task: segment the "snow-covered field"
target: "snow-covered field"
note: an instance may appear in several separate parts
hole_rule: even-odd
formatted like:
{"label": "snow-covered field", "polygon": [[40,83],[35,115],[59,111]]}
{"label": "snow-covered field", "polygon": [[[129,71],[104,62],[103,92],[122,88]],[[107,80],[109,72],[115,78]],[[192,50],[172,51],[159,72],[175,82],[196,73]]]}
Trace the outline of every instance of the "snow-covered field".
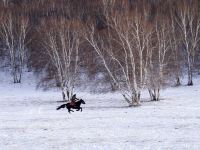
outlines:
{"label": "snow-covered field", "polygon": [[[162,93],[162,100],[158,102],[144,102],[141,107],[133,108],[128,107],[121,96],[113,93],[96,95],[81,92],[77,95],[84,99],[86,103],[83,107],[83,112],[75,112],[70,114],[64,109],[56,112],[56,107],[62,103],[55,102],[61,99],[60,93],[55,91],[48,91],[44,92],[40,90],[35,90],[34,80],[31,76],[26,76],[26,82],[21,85],[14,85],[6,80],[2,73],[0,76],[0,150],[88,150],[133,150],[137,149],[148,150],[200,150],[200,81],[196,80],[196,85],[192,87],[183,86],[178,88],[169,88]],[[148,99],[147,92],[142,99]]]}

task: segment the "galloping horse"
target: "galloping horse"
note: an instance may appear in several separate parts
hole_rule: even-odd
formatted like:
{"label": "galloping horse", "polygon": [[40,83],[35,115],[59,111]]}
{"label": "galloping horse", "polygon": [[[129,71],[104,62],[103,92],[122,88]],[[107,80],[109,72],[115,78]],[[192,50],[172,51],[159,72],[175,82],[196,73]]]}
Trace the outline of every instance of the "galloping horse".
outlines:
{"label": "galloping horse", "polygon": [[70,109],[73,108],[71,109],[76,109],[76,111],[77,111],[81,110],[82,112],[82,107],[79,106],[82,104],[87,104],[84,102],[85,101],[81,99],[76,102],[75,103],[73,106],[71,103],[64,104],[58,107],[57,110],[62,109],[60,108],[65,108],[66,107],[67,108],[69,113],[72,111],[73,113],[74,111]]}

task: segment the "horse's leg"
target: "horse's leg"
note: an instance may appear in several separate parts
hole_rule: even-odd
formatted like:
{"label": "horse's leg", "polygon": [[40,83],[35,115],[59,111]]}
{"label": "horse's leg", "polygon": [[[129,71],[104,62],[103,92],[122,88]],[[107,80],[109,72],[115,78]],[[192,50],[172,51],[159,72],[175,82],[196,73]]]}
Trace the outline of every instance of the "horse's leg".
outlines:
{"label": "horse's leg", "polygon": [[80,107],[76,107],[76,111],[79,111],[80,109]]}
{"label": "horse's leg", "polygon": [[80,107],[81,111],[82,113],[82,107]]}
{"label": "horse's leg", "polygon": [[69,113],[70,113],[70,108],[67,108]]}
{"label": "horse's leg", "polygon": [[75,112],[73,110],[69,109],[68,110],[69,114],[71,112]]}
{"label": "horse's leg", "polygon": [[69,114],[71,111],[74,112],[73,109],[72,111],[70,107],[67,107]]}
{"label": "horse's leg", "polygon": [[75,108],[74,107],[70,107],[73,108],[69,110],[73,112],[75,111],[71,110]]}

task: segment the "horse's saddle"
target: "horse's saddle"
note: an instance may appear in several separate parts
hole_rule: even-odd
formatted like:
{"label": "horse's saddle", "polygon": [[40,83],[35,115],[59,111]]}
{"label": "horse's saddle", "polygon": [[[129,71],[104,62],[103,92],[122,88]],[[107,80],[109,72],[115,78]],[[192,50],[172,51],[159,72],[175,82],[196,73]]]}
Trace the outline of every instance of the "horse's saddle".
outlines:
{"label": "horse's saddle", "polygon": [[71,101],[69,104],[70,104],[70,106],[76,107],[76,102]]}

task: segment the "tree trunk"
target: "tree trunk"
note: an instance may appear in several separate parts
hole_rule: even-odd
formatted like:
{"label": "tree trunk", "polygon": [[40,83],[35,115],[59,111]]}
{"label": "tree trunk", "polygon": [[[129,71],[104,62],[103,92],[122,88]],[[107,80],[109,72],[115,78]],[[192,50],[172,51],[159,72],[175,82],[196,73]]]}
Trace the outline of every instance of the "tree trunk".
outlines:
{"label": "tree trunk", "polygon": [[159,101],[160,99],[160,89],[158,88],[156,89],[155,87],[152,91],[152,89],[147,90],[149,91],[151,101]]}
{"label": "tree trunk", "polygon": [[113,84],[110,80],[111,90],[112,92],[113,90],[113,92],[117,90],[117,86],[114,82]]}
{"label": "tree trunk", "polygon": [[188,69],[188,84],[186,85],[190,86],[193,86],[192,75],[192,71],[190,67]]}
{"label": "tree trunk", "polygon": [[192,77],[192,73],[193,73],[191,60],[188,52],[188,84],[186,85],[191,86],[193,85]]}
{"label": "tree trunk", "polygon": [[133,94],[131,103],[129,104],[132,108],[133,105],[134,107],[142,105],[140,103],[140,92],[135,93]]}
{"label": "tree trunk", "polygon": [[66,101],[66,98],[65,89],[62,83],[61,84],[62,96],[63,101]]}
{"label": "tree trunk", "polygon": [[178,75],[176,78],[176,86],[180,86],[181,85],[180,78]]}
{"label": "tree trunk", "polygon": [[62,91],[62,96],[64,102],[66,100],[64,91]]}
{"label": "tree trunk", "polygon": [[20,72],[17,68],[15,71],[15,76],[14,74],[15,78],[14,76],[15,80],[14,78],[14,83],[21,83],[21,74],[22,76],[21,70]]}
{"label": "tree trunk", "polygon": [[12,68],[13,82],[15,83],[19,83],[17,75],[17,67],[15,66],[16,67],[12,67]]}
{"label": "tree trunk", "polygon": [[21,83],[22,73],[22,68],[20,68],[22,67],[18,68],[17,73],[17,83]]}

